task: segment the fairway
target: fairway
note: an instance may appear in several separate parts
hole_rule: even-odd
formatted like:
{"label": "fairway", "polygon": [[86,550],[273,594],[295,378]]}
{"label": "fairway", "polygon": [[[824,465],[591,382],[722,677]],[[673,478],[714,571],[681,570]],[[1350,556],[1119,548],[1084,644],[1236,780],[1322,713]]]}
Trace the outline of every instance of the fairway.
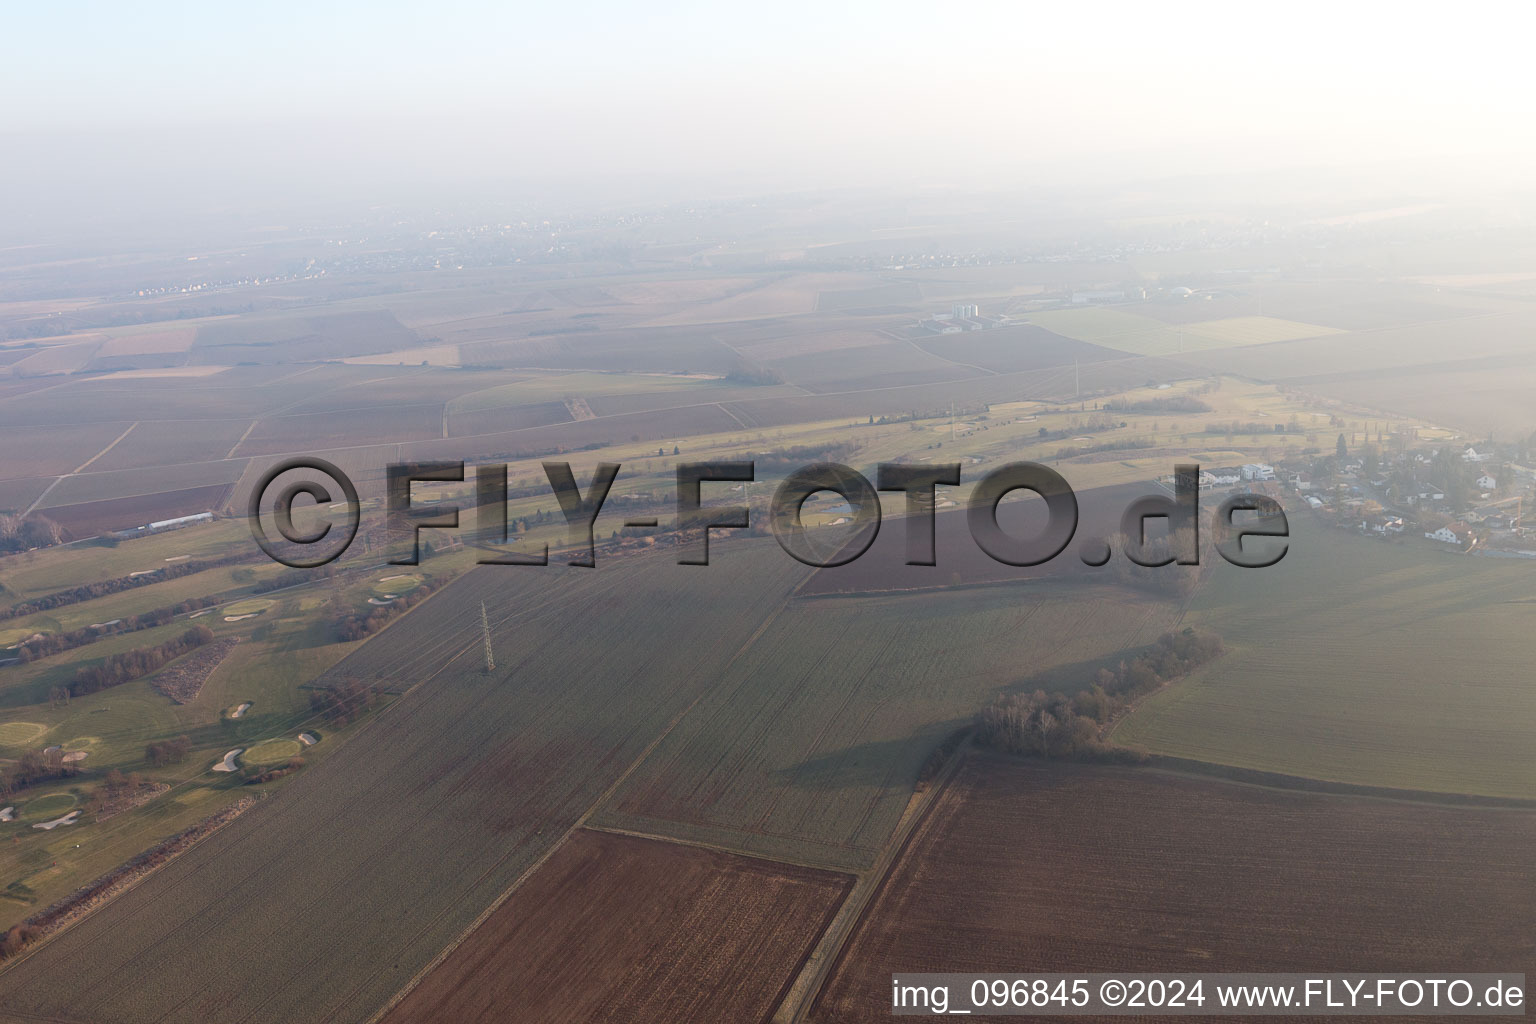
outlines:
{"label": "fairway", "polygon": [[1411,789],[1512,797],[1536,797],[1536,690],[1529,685],[1529,638],[1536,629],[1536,581],[1527,562],[1454,556],[1416,544],[1388,544],[1329,528],[1293,516],[1290,552],[1277,566],[1246,571],[1223,563],[1215,566],[1184,622],[1220,635],[1229,653],[1151,698],[1113,732],[1114,742],[1174,756],[1329,780]]}
{"label": "fairway", "polygon": [[74,794],[65,792],[49,794],[29,800],[20,806],[20,821],[31,822],[48,820],[64,814],[76,806],[78,799]]}
{"label": "fairway", "polygon": [[265,599],[248,599],[227,604],[221,607],[220,611],[226,616],[249,616],[261,614],[273,606],[274,601]]}
{"label": "fairway", "polygon": [[300,755],[302,747],[298,741],[284,738],[275,738],[256,743],[241,754],[239,759],[243,764],[264,765],[280,763]]}
{"label": "fairway", "polygon": [[409,574],[392,574],[377,581],[371,589],[372,594],[380,598],[396,597],[411,592],[421,585],[423,581],[419,575]]}

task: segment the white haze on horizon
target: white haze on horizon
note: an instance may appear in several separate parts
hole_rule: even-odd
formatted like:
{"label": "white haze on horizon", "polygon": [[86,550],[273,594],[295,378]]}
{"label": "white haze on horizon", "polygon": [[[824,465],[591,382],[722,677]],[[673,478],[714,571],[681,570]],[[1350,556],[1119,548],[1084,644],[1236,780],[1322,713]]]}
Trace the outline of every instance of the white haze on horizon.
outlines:
{"label": "white haze on horizon", "polygon": [[1536,70],[1508,5],[1414,10],[1384,5],[1029,5],[1025,4],[671,5],[661,11],[614,3],[548,5],[349,3],[242,5],[65,3],[11,8],[0,36],[1,211],[12,222],[46,223],[49,217],[129,219],[212,206],[513,191],[632,199],[744,194],[849,185],[899,189],[934,185],[1006,190],[1038,185],[1108,185],[1149,179],[1339,167],[1386,188],[1468,191],[1521,187],[1532,171]]}

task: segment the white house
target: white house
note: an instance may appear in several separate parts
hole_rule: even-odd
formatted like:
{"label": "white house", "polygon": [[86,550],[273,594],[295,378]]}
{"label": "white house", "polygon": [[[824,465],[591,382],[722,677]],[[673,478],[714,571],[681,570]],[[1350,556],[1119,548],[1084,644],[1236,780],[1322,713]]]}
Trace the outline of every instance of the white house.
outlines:
{"label": "white house", "polygon": [[1244,481],[1270,481],[1276,478],[1274,468],[1267,464],[1245,464],[1241,470]]}
{"label": "white house", "polygon": [[1425,538],[1441,542],[1460,545],[1465,543],[1465,536],[1452,526],[1444,526],[1432,532],[1425,532]]}
{"label": "white house", "polygon": [[1476,479],[1476,486],[1483,490],[1490,491],[1497,489],[1497,479],[1489,475],[1485,474]]}
{"label": "white house", "polygon": [[1492,457],[1487,454],[1480,454],[1472,447],[1468,447],[1461,456],[1464,461],[1475,462],[1484,462]]}

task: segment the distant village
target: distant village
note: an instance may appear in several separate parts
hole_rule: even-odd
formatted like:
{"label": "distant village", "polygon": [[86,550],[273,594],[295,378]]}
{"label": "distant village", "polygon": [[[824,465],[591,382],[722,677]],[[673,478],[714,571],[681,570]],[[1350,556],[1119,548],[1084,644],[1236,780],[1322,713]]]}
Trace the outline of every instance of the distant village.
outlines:
{"label": "distant village", "polygon": [[1527,450],[1488,445],[1481,448],[1453,443],[1381,453],[1375,445],[1364,445],[1352,455],[1342,434],[1334,457],[1298,457],[1272,465],[1260,462],[1228,467],[1201,468],[1200,483],[1203,495],[1246,492],[1266,494],[1290,508],[1306,508],[1323,522],[1370,537],[1436,544],[1451,550],[1488,556],[1536,558],[1536,538],[1530,538],[1523,517],[1525,503],[1536,496],[1536,469],[1522,464]]}

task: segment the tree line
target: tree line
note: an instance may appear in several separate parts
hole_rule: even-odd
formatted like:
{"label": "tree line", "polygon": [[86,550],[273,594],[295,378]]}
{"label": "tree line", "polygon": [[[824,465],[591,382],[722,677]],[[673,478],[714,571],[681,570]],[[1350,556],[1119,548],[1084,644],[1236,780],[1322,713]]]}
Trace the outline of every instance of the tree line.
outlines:
{"label": "tree line", "polygon": [[1059,758],[1079,759],[1133,756],[1103,741],[1103,727],[1135,700],[1213,660],[1224,651],[1220,638],[1186,629],[1177,634],[1165,634],[1151,648],[1112,669],[1099,669],[1090,686],[1075,693],[1049,693],[1038,689],[1031,693],[1002,695],[978,714],[975,735],[979,744],[1010,753]]}
{"label": "tree line", "polygon": [[1225,423],[1208,423],[1205,427],[1205,433],[1226,435],[1243,434],[1297,434],[1305,433],[1300,423],[1294,418],[1284,423],[1277,422],[1271,423],[1233,421]]}
{"label": "tree line", "polygon": [[336,620],[336,635],[341,642],[348,642],[362,639],[379,631],[394,618],[418,604],[433,592],[437,585],[429,580],[423,580],[415,589],[392,600],[388,605],[370,606],[371,610],[344,614]]}
{"label": "tree line", "polygon": [[1116,399],[1105,402],[1102,408],[1110,412],[1155,414],[1164,413],[1200,413],[1212,411],[1212,407],[1204,401],[1191,395],[1173,396],[1139,400]]}
{"label": "tree line", "polygon": [[355,678],[347,677],[331,684],[311,690],[310,697],[311,709],[332,724],[347,725],[375,703],[379,692],[377,687],[365,685]]}
{"label": "tree line", "polygon": [[218,558],[170,564],[142,575],[121,577],[85,584],[56,592],[0,610],[0,621],[5,621],[78,603],[236,563],[251,557],[245,553]]}
{"label": "tree line", "polygon": [[192,742],[189,736],[182,735],[172,739],[150,742],[145,747],[145,761],[155,767],[163,767],[169,764],[177,764],[183,762],[192,749]]}
{"label": "tree line", "polygon": [[217,594],[195,598],[191,598],[177,604],[134,615],[124,616],[118,623],[106,629],[88,626],[65,633],[36,635],[17,646],[17,660],[23,664],[89,644],[105,636],[139,631],[169,624],[179,616],[218,604],[221,599]]}
{"label": "tree line", "polygon": [[214,640],[214,632],[204,626],[194,626],[179,636],[154,647],[135,649],[110,656],[98,665],[85,666],[77,670],[67,687],[71,697],[79,697],[130,682],[156,671],[174,659]]}
{"label": "tree line", "polygon": [[74,766],[63,761],[63,750],[54,749],[47,753],[39,751],[29,751],[23,754],[14,762],[0,769],[0,796],[7,796],[27,787],[71,775],[75,772]]}
{"label": "tree line", "polygon": [[63,531],[59,524],[44,515],[35,513],[25,516],[0,513],[0,554],[9,553],[50,546],[60,543],[63,537]]}

